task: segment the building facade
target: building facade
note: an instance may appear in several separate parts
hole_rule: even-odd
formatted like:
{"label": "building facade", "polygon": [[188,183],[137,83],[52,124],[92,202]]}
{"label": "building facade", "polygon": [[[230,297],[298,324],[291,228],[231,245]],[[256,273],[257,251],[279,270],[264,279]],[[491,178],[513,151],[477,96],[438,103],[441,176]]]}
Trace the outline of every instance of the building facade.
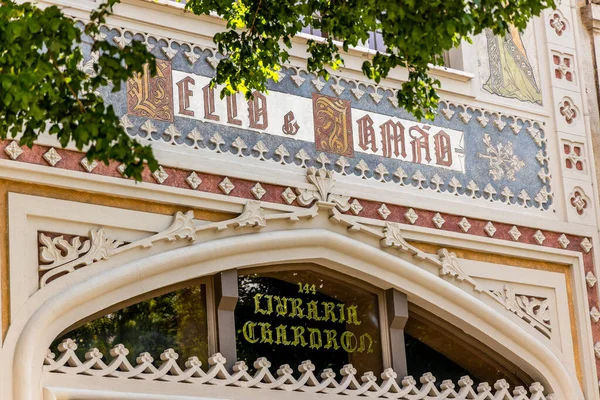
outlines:
{"label": "building facade", "polygon": [[[597,168],[593,155],[600,129],[597,90],[598,5],[564,1],[534,20],[524,32],[512,28],[503,39],[487,31],[446,55],[447,66],[430,71],[442,83],[440,108],[435,121],[418,121],[396,105],[395,94],[407,71],[395,70],[379,86],[364,80],[361,63],[382,47],[379,36],[345,54],[346,65],[328,81],[306,72],[306,40],[320,33],[308,29],[294,40],[291,59],[265,93],[256,93],[249,102],[240,95],[223,98],[208,84],[220,59],[211,38],[225,26],[217,16],[195,17],[174,1],[123,0],[101,30],[102,39],[122,47],[140,39],[157,58],[158,73],[129,80],[118,93],[102,93],[115,108],[127,133],[152,147],[161,166],[138,183],[126,177],[122,165],[91,163],[73,148],[62,149],[52,136],[42,136],[31,150],[9,140],[0,143],[0,222],[5,228],[0,236],[0,399],[259,399],[263,398],[318,399],[337,398],[567,400],[600,400],[600,317],[597,284],[599,262]],[[97,4],[95,0],[42,0],[41,4],[56,4],[82,22]],[[94,74],[94,54],[87,51],[83,70]]]}

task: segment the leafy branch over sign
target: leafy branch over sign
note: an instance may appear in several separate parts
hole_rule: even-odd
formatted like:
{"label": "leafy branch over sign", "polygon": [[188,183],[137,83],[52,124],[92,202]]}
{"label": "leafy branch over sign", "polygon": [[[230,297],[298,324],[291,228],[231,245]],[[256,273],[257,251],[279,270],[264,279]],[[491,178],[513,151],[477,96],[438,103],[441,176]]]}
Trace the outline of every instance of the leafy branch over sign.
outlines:
{"label": "leafy branch over sign", "polygon": [[126,165],[125,174],[139,180],[146,165],[153,171],[159,166],[149,146],[145,146],[128,136],[121,126],[112,106],[106,104],[97,91],[101,88],[112,88],[113,93],[119,91],[123,82],[142,71],[145,64],[149,64],[151,72],[155,72],[155,59],[141,42],[133,40],[129,46],[121,48],[103,40],[93,40],[91,46],[91,60],[85,61],[81,44],[100,37],[100,28],[118,0],[108,0],[91,13],[89,22],[82,26],[54,6],[41,9],[30,3],[19,4],[14,0],[0,0],[0,138],[19,138],[20,145],[32,146],[41,133],[56,135],[62,147],[72,144],[80,150],[86,150],[87,159],[105,162],[116,161]]}

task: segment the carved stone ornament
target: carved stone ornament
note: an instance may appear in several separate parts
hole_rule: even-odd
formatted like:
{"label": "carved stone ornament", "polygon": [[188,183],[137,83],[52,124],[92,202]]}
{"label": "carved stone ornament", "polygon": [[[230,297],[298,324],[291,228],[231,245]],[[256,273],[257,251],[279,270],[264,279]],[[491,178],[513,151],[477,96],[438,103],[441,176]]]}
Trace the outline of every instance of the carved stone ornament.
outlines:
{"label": "carved stone ornament", "polygon": [[449,276],[455,278],[459,281],[464,281],[468,282],[473,286],[476,291],[481,292],[483,289],[460,267],[457,256],[454,252],[449,252],[447,249],[443,248],[438,251],[438,255],[440,259],[441,263],[439,272],[441,276]]}
{"label": "carved stone ornament", "polygon": [[339,372],[341,379],[336,379],[337,375],[332,369],[324,369],[320,375],[315,375],[316,366],[309,360],[302,362],[297,368],[300,375],[295,378],[293,369],[286,364],[274,369],[265,357],[258,358],[252,365],[256,370],[253,375],[248,372],[249,366],[243,361],[237,361],[229,371],[225,366],[226,360],[219,352],[208,359],[208,372],[203,371],[201,361],[196,357],[190,357],[183,363],[183,369],[178,362],[179,356],[173,349],[166,349],[160,356],[159,366],[155,365],[153,357],[147,352],[140,354],[136,359],[136,365],[132,365],[127,357],[129,350],[120,343],[110,350],[111,361],[103,362],[103,354],[96,348],[88,350],[83,361],[76,355],[77,345],[72,339],[67,339],[58,346],[60,353],[58,359],[49,349],[44,362],[43,372],[63,374],[70,376],[84,376],[107,377],[120,380],[133,379],[140,381],[166,381],[174,383],[238,387],[269,391],[273,390],[272,395],[264,394],[265,397],[279,398],[284,392],[295,392],[326,395],[364,396],[380,399],[414,400],[418,399],[441,400],[493,399],[512,400],[550,400],[554,398],[552,394],[544,394],[544,387],[535,381],[529,388],[530,396],[524,387],[518,386],[511,391],[508,383],[504,380],[499,380],[492,386],[484,382],[475,387],[473,380],[464,375],[457,383],[458,387],[450,380],[444,380],[440,385],[436,385],[436,378],[430,373],[426,373],[419,380],[419,384],[411,375],[399,380],[397,375],[391,368],[385,369],[378,378],[373,372],[365,372],[360,378],[352,364],[344,365]]}
{"label": "carved stone ornament", "polygon": [[491,290],[490,293],[507,309],[526,321],[532,326],[550,339],[551,331],[549,304],[548,299],[541,299],[536,297],[516,294],[515,290],[506,285],[503,290]]}
{"label": "carved stone ornament", "polygon": [[532,325],[549,330],[550,323],[546,319],[547,303],[539,304],[537,299],[529,299],[525,296],[512,297],[485,290],[461,268],[457,255],[447,249],[440,249],[437,255],[427,254],[405,240],[402,233],[402,224],[394,222],[373,221],[369,222],[351,213],[344,213],[351,208],[348,197],[330,192],[335,183],[332,172],[323,169],[309,168],[307,172],[308,179],[316,189],[297,189],[299,202],[304,205],[314,204],[309,208],[304,208],[278,213],[265,213],[259,201],[251,200],[246,203],[241,214],[233,219],[219,222],[195,224],[193,211],[176,213],[170,226],[152,236],[129,243],[107,237],[104,229],[92,230],[89,238],[83,240],[77,237],[68,241],[62,236],[52,238],[40,233],[40,288],[61,276],[72,272],[81,267],[89,265],[135,248],[150,248],[158,241],[173,241],[183,239],[196,242],[198,232],[214,230],[222,231],[232,228],[250,227],[260,229],[266,227],[269,220],[285,220],[293,222],[316,218],[322,210],[326,210],[324,217],[332,223],[345,226],[350,233],[362,233],[377,239],[381,247],[396,250],[437,268],[440,276],[468,282],[476,292],[489,295]]}
{"label": "carved stone ornament", "polygon": [[316,189],[311,189],[297,188],[298,195],[297,199],[300,205],[307,206],[315,202],[330,203],[342,211],[346,211],[350,209],[349,196],[345,196],[333,193],[331,191],[336,182],[334,178],[334,172],[322,168],[317,170],[314,166],[307,169],[307,180],[314,185]]}

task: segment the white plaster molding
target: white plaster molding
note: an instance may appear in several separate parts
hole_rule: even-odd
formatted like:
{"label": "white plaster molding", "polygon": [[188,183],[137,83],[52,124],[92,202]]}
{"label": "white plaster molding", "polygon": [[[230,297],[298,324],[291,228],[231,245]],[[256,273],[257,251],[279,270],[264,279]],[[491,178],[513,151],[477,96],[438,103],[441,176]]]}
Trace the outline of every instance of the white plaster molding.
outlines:
{"label": "white plaster molding", "polygon": [[178,362],[179,355],[172,349],[166,349],[160,356],[162,362],[159,367],[154,365],[154,360],[149,353],[141,353],[136,360],[136,365],[132,365],[127,358],[129,351],[121,343],[110,350],[112,360],[107,364],[102,360],[103,356],[97,349],[91,349],[86,353],[84,361],[80,360],[75,353],[77,346],[72,339],[67,339],[59,345],[60,356],[55,360],[54,354],[49,350],[44,362],[44,370],[47,375],[55,373],[65,374],[69,376],[88,375],[113,379],[141,379],[145,381],[156,381],[179,382],[195,385],[207,385],[230,386],[263,390],[283,390],[287,392],[321,393],[328,395],[365,396],[372,398],[392,398],[400,400],[410,400],[424,398],[431,400],[491,398],[509,400],[550,400],[553,395],[545,395],[543,385],[535,381],[529,388],[529,392],[522,386],[518,386],[511,390],[509,384],[503,379],[497,381],[492,388],[489,384],[480,384],[474,388],[474,383],[468,376],[464,376],[455,384],[450,380],[443,380],[438,390],[435,377],[430,373],[426,373],[419,380],[419,384],[411,375],[399,380],[397,374],[390,368],[384,370],[380,379],[371,372],[366,372],[360,378],[352,364],[347,364],[339,371],[341,379],[336,379],[336,373],[331,369],[325,369],[319,376],[315,375],[316,366],[309,360],[303,362],[298,366],[299,378],[294,377],[292,368],[287,364],[271,370],[271,364],[264,356],[254,361],[253,366],[256,370],[254,374],[248,374],[248,367],[244,361],[237,361],[230,371],[225,368],[226,359],[218,352],[208,359],[209,368],[207,373],[201,368],[202,364],[197,357],[189,357],[182,369]]}
{"label": "white plaster molding", "polygon": [[501,303],[507,309],[526,321],[549,338],[551,337],[551,330],[550,317],[548,309],[549,304],[547,299],[539,299],[531,296],[521,295],[517,295],[514,290],[510,286],[505,285],[503,290],[492,290],[491,292],[495,299]]}
{"label": "white plaster molding", "polygon": [[[535,365],[551,384],[553,390],[560,396],[572,399],[583,399],[575,379],[571,379],[561,363],[551,351],[505,317],[472,297],[437,278],[406,261],[380,251],[376,251],[370,246],[321,229],[300,229],[288,232],[269,232],[219,239],[214,241],[176,249],[142,259],[138,258],[131,263],[118,263],[109,269],[80,269],[81,273],[68,275],[47,286],[30,299],[29,313],[16,317],[7,337],[7,349],[15,349],[17,337],[19,345],[15,355],[20,362],[15,364],[14,374],[2,374],[2,379],[14,382],[17,398],[31,398],[32,382],[36,382],[39,377],[34,360],[39,357],[41,362],[46,354],[38,344],[48,343],[66,327],[96,309],[100,310],[106,307],[105,301],[119,301],[116,296],[136,296],[138,292],[150,290],[157,285],[162,287],[188,278],[173,273],[180,268],[201,263],[202,267],[185,268],[186,273],[203,274],[228,269],[251,262],[272,263],[286,259],[290,262],[300,256],[306,261],[306,255],[321,260],[331,260],[332,264],[324,263],[332,268],[355,265],[357,275],[371,274],[391,286],[400,281],[402,289],[412,293],[411,282],[417,280],[439,286],[412,298],[419,304],[424,305],[423,301],[433,304],[446,304],[438,311],[443,315],[450,313],[463,320],[481,308],[485,310],[480,316],[480,322],[462,326],[468,333],[480,338],[482,330],[492,335],[497,339],[485,341],[491,346],[510,346],[515,340],[522,343],[515,354],[530,360],[539,359]],[[13,365],[10,350],[2,358],[1,365]],[[440,296],[454,303],[461,302],[460,312],[448,303],[443,303]],[[327,249],[334,245],[342,258],[336,257]],[[413,265],[405,274],[399,265]],[[110,282],[119,284],[113,289],[105,288]],[[291,252],[289,246],[300,249],[300,252]],[[494,324],[493,330],[485,328],[489,324]],[[85,308],[78,306],[90,302]],[[145,282],[147,276],[153,283]],[[47,296],[54,298],[50,303]]]}

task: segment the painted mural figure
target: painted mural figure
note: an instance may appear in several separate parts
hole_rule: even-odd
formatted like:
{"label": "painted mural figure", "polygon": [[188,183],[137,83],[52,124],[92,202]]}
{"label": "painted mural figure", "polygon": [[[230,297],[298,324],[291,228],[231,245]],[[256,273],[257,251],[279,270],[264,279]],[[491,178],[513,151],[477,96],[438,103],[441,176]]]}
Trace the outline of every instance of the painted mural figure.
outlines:
{"label": "painted mural figure", "polygon": [[528,58],[520,33],[516,27],[510,26],[509,31],[503,38],[494,35],[490,29],[485,30],[489,55],[490,77],[483,86],[486,91],[503,97],[521,100],[542,105],[542,99],[541,92],[536,82],[533,68]]}

